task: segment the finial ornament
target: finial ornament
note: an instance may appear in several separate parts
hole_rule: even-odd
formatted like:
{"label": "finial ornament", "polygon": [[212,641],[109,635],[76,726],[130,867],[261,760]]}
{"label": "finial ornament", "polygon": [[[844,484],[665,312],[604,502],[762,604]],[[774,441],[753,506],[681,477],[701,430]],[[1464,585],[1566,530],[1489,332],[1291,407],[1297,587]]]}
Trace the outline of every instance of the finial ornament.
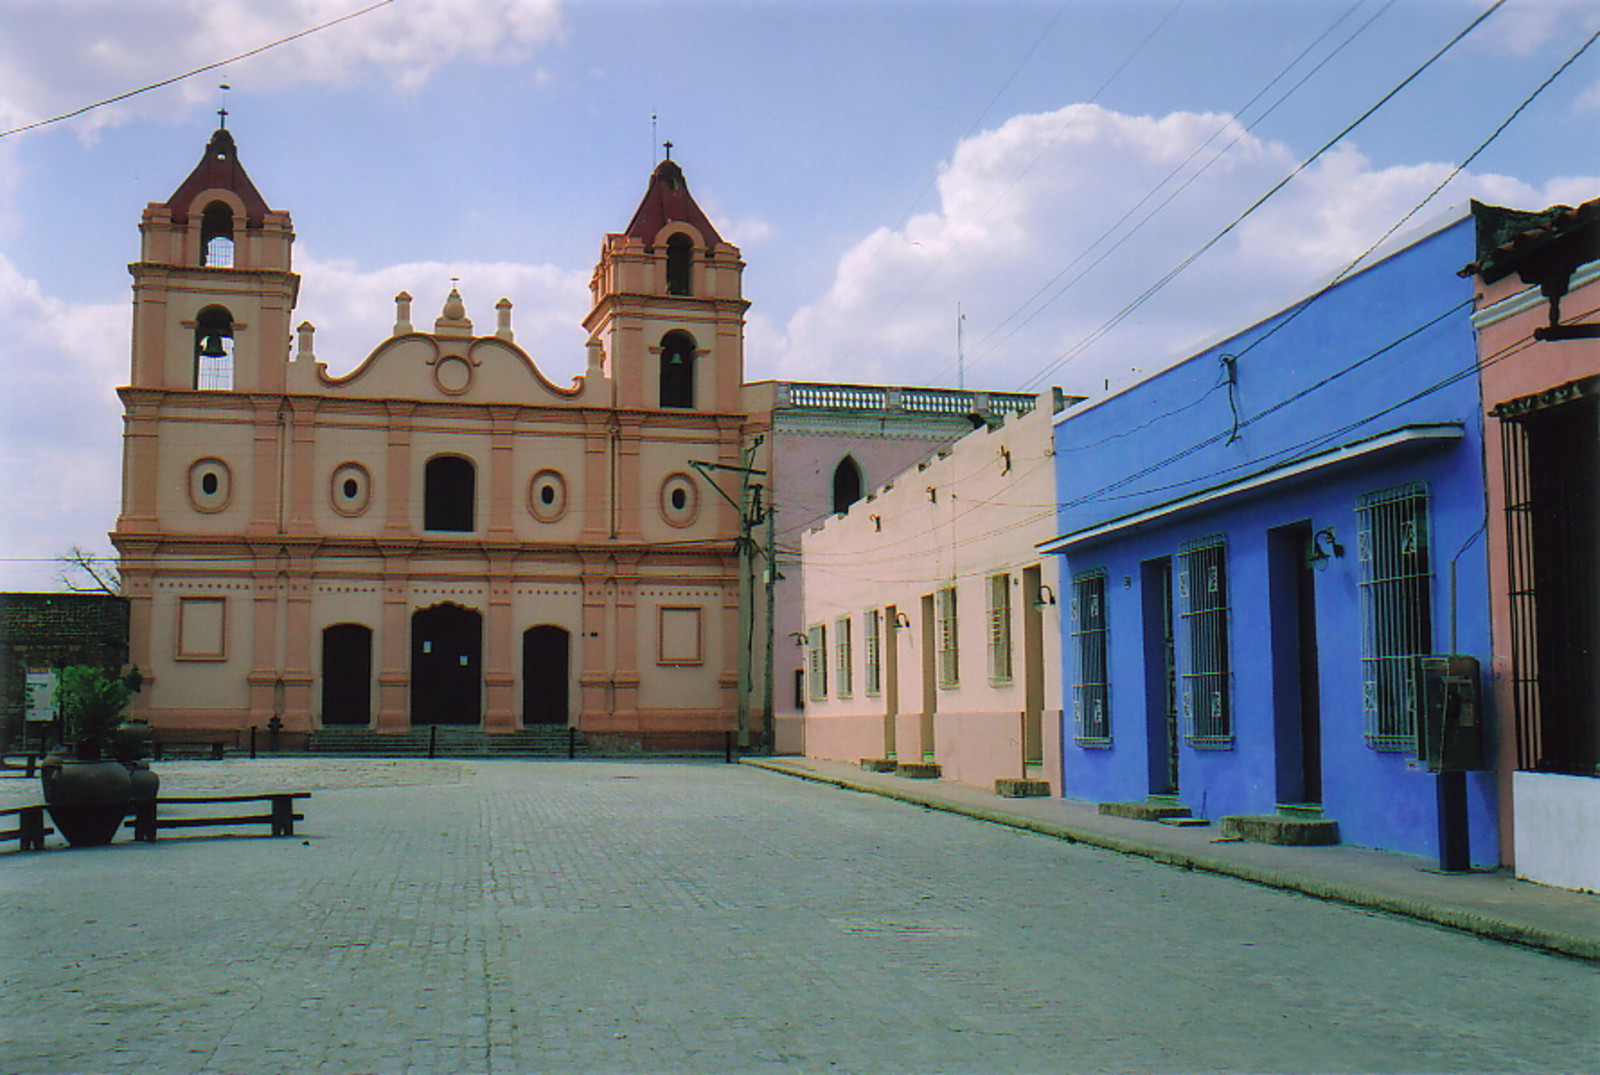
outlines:
{"label": "finial ornament", "polygon": [[226,99],[226,94],[232,87],[226,83],[221,83],[218,88],[223,92],[222,105],[218,108],[219,123],[220,129],[226,129],[226,119],[228,112],[225,105]]}
{"label": "finial ornament", "polygon": [[669,161],[671,160],[671,152],[675,143],[667,141],[662,144],[665,151],[665,159]]}

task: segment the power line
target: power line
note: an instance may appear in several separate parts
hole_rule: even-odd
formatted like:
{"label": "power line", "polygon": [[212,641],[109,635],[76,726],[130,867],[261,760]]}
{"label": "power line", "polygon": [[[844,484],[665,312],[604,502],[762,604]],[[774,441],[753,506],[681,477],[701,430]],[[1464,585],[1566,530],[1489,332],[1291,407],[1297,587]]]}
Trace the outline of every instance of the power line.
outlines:
{"label": "power line", "polygon": [[76,109],[59,115],[0,132],[0,139],[71,119],[97,109],[173,84],[286,44],[364,15],[395,2],[395,0],[378,0],[368,6],[230,57],[194,69]]}
{"label": "power line", "polygon": [[1025,383],[1024,387],[1040,383],[1054,371],[1115,328],[1196,261],[1212,249],[1313,163],[1344,139],[1415,80],[1500,8],[1507,0],[1494,0],[1493,4],[1477,16],[1425,61],[1276,183],[1222,229],[1142,292],[1104,323],[1043,368]]}
{"label": "power line", "polygon": [[[1102,82],[1084,103],[1093,104],[1144,50],[1148,45],[1185,4],[1188,0],[1177,0]],[[1049,140],[1026,166],[1012,178],[1011,183],[990,202],[978,219],[983,220],[1011,195],[1020,181],[1029,173],[1059,140],[1064,132],[1058,131],[1055,137]],[[880,316],[880,320],[890,318],[925,283],[933,271],[933,266],[927,266],[922,272]],[[951,240],[958,244],[973,230],[970,224]],[[825,318],[821,327],[825,327],[827,322]]]}
{"label": "power line", "polygon": [[979,352],[973,363],[980,363],[1000,346],[1037,317],[1142,229],[1179,195],[1208,171],[1247,134],[1273,114],[1282,104],[1351,44],[1393,6],[1396,0],[1390,0],[1289,87],[1258,116],[1242,127],[1232,139],[1079,273],[997,340],[990,340],[1108,239],[1137,212],[1178,176],[1209,146],[1240,118],[1276,84],[1281,81],[1342,23],[1367,1],[1356,0],[1271,79],[1162,179],[1153,186],[1064,267],[978,341]]}

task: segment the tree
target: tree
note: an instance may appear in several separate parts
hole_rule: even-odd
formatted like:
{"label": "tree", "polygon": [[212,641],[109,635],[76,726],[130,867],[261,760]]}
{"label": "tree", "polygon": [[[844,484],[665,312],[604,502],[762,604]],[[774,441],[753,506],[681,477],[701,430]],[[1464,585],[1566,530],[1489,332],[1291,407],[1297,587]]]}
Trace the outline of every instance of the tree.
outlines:
{"label": "tree", "polygon": [[62,566],[57,575],[58,581],[74,592],[103,593],[113,596],[121,596],[121,584],[118,563],[114,558],[98,556],[74,544],[67,554],[59,558]]}

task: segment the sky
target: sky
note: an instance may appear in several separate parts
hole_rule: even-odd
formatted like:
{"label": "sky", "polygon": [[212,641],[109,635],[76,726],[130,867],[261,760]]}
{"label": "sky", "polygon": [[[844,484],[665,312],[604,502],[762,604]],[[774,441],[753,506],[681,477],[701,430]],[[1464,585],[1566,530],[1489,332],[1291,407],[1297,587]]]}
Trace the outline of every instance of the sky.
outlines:
{"label": "sky", "polygon": [[624,229],[668,140],[701,207],[746,260],[746,377],[1105,394],[1146,376],[1307,293],[1379,243],[1475,199],[1530,209],[1600,197],[1600,43],[1582,53],[1496,136],[1496,130],[1600,29],[1600,0],[1158,0],[397,0],[187,79],[181,76],[361,10],[373,0],[0,0],[0,448],[0,591],[62,590],[62,557],[75,546],[107,557],[120,500],[121,406],[114,389],[128,381],[131,279],[143,206],[167,199],[197,163],[224,102],[241,161],[269,205],[293,214],[301,292],[294,319],[316,325],[316,353],[334,375],[352,370],[391,332],[396,291],[414,294],[419,325],[439,308],[455,277],[479,332],[492,332],[495,301],[510,298],[518,341],[557,384],[582,373],[587,287],[605,233]]}

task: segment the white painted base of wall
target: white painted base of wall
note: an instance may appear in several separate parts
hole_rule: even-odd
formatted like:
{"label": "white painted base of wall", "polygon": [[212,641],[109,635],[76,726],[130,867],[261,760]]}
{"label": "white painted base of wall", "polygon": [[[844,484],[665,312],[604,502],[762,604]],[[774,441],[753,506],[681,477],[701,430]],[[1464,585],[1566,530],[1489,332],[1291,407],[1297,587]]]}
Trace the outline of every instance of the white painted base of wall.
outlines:
{"label": "white painted base of wall", "polygon": [[1513,773],[1514,852],[1516,874],[1519,878],[1564,888],[1600,893],[1600,778],[1525,772]]}

